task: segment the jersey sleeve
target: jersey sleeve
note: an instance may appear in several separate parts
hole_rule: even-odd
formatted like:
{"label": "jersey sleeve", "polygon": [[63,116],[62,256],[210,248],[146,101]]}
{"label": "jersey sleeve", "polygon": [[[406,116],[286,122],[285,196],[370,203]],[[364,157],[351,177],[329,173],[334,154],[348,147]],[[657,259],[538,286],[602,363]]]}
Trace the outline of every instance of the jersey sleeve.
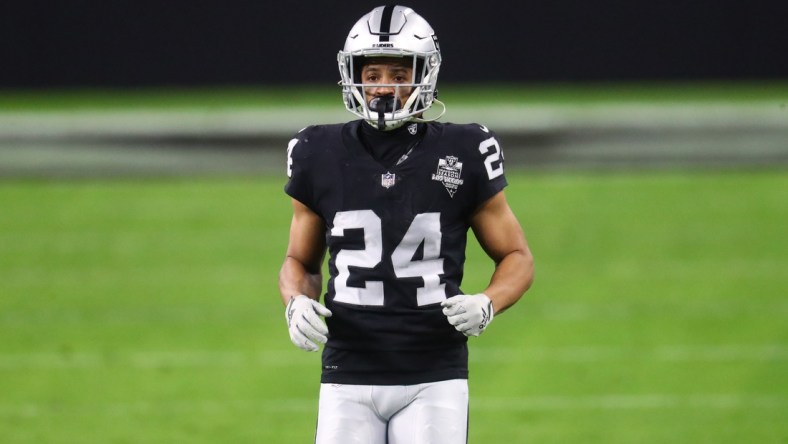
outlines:
{"label": "jersey sleeve", "polygon": [[471,152],[474,181],[474,206],[480,205],[505,188],[508,184],[504,174],[504,158],[500,143],[495,133],[484,126],[479,124],[469,124],[465,130],[470,132],[467,137],[471,142],[469,148]]}
{"label": "jersey sleeve", "polygon": [[303,141],[307,140],[311,127],[307,127],[298,132],[289,142],[287,148],[287,172],[288,180],[285,185],[284,190],[288,195],[297,200],[311,209],[315,208],[313,200],[313,187],[310,172],[310,157],[309,146]]}

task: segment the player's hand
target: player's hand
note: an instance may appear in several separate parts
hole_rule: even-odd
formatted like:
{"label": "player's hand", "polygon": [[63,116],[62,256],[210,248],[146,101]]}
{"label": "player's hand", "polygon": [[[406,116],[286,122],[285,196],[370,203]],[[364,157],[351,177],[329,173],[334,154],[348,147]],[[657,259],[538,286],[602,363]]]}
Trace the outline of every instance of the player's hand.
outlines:
{"label": "player's hand", "polygon": [[318,343],[326,344],[327,339],[328,329],[319,316],[329,317],[332,315],[331,311],[316,301],[304,295],[292,296],[287,306],[285,313],[291,341],[300,348],[307,351],[317,351],[319,348]]}
{"label": "player's hand", "polygon": [[457,295],[446,300],[441,303],[443,315],[447,316],[448,322],[461,332],[467,336],[479,336],[487,327],[493,319],[493,307],[489,297],[484,294],[477,294],[475,295]]}

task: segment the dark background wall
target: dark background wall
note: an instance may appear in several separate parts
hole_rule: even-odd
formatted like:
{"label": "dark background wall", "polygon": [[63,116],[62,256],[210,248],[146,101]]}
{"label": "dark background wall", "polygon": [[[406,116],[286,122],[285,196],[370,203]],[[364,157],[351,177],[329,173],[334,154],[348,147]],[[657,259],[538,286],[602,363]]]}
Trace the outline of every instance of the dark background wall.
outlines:
{"label": "dark background wall", "polygon": [[[16,0],[0,5],[0,88],[111,86],[147,86],[264,85],[294,83],[332,83],[338,79],[335,57],[354,21],[380,2],[360,1],[218,1],[180,0],[32,1]],[[440,38],[445,61],[440,79],[445,82],[540,82],[547,81],[788,79],[788,1],[741,0],[629,1],[452,1],[406,2],[430,22]]]}

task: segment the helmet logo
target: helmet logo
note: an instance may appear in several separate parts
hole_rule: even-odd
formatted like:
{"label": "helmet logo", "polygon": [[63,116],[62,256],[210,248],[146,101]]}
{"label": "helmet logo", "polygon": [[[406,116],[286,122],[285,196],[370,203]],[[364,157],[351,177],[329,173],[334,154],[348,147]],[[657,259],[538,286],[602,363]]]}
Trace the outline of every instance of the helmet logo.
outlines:
{"label": "helmet logo", "polygon": [[436,51],[440,51],[440,48],[437,35],[433,34],[431,36],[435,46]]}

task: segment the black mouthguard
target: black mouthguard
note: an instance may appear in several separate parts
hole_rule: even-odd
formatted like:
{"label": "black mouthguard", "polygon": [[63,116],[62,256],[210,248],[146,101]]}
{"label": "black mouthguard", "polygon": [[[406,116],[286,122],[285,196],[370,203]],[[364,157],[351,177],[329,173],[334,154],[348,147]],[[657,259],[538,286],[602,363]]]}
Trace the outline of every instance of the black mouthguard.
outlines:
{"label": "black mouthguard", "polygon": [[378,113],[378,129],[382,130],[385,128],[384,113],[391,112],[401,108],[401,102],[393,95],[377,96],[370,100],[369,105],[370,110]]}

